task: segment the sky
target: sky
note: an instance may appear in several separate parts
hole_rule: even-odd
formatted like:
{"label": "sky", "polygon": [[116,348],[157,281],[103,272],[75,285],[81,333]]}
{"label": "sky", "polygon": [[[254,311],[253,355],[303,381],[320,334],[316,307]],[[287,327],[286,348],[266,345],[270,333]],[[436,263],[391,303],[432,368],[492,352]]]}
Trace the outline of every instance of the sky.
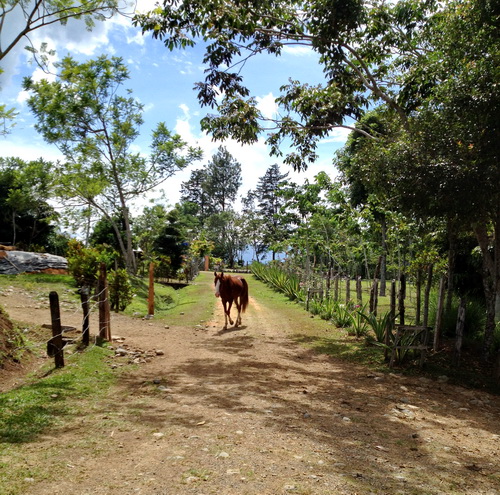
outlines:
{"label": "sky", "polygon": [[[200,107],[193,84],[204,79],[203,48],[199,47],[170,51],[159,41],[147,34],[143,36],[139,28],[135,28],[128,17],[116,16],[108,21],[98,23],[89,33],[82,21],[69,21],[66,26],[52,25],[33,32],[30,36],[33,46],[38,47],[43,42],[56,51],[54,62],[68,55],[81,62],[106,54],[122,57],[130,72],[130,79],[124,84],[144,106],[144,121],[140,136],[133,146],[133,151],[148,154],[151,132],[158,122],[163,122],[190,144],[200,146],[205,154],[203,159],[168,179],[161,187],[170,206],[179,201],[181,184],[189,179],[191,172],[209,162],[220,145],[224,145],[242,167],[242,185],[238,194],[244,197],[249,189],[255,189],[259,179],[271,165],[277,163],[282,173],[289,172],[289,179],[300,184],[307,178],[310,182],[318,172],[324,171],[333,177],[335,173],[332,159],[336,150],[343,146],[348,134],[346,129],[335,130],[318,147],[319,160],[304,172],[296,173],[279,158],[270,155],[263,135],[256,144],[243,146],[235,141],[214,142],[211,137],[200,130],[200,120],[211,109]],[[55,146],[46,144],[33,128],[35,122],[26,104],[27,95],[22,89],[22,78],[29,76],[36,80],[44,78],[54,80],[55,76],[45,74],[32,60],[32,55],[23,48],[28,44],[25,39],[0,63],[4,73],[0,75],[0,101],[20,112],[11,133],[0,139],[0,157],[14,156],[27,160],[41,158],[54,161],[62,157]],[[275,110],[274,98],[279,94],[279,88],[291,78],[314,83],[322,81],[322,74],[315,54],[307,49],[288,49],[281,57],[259,56],[248,62],[244,70],[245,81],[258,102],[261,110],[267,116],[272,116]],[[19,32],[22,18],[9,20],[2,33],[2,46],[6,45],[10,37]],[[136,9],[142,13],[154,7],[154,0],[138,0]],[[159,195],[151,194],[149,200]]]}

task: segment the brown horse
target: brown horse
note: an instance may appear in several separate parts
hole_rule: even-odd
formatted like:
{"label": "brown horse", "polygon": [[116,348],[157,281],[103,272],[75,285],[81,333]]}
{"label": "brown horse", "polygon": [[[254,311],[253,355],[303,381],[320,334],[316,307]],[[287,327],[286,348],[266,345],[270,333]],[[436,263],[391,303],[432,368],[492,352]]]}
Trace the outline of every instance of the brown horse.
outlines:
{"label": "brown horse", "polygon": [[214,272],[215,297],[220,297],[224,309],[225,319],[225,324],[224,329],[227,329],[228,318],[231,325],[233,324],[230,314],[231,308],[234,301],[238,311],[238,315],[235,323],[235,327],[241,325],[241,313],[245,311],[249,301],[248,294],[248,285],[245,279],[241,277],[233,277],[230,275],[226,275],[222,272],[218,274]]}

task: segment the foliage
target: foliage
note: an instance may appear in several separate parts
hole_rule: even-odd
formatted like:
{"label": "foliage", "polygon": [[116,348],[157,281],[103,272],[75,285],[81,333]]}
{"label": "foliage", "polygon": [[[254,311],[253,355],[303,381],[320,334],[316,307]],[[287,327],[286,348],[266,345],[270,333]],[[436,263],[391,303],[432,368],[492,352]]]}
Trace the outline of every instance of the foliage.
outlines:
{"label": "foliage", "polygon": [[286,242],[289,236],[290,226],[284,217],[280,213],[282,207],[284,206],[285,200],[280,193],[286,182],[289,173],[281,174],[278,164],[274,164],[267,169],[265,175],[259,178],[255,191],[248,193],[254,195],[256,201],[257,213],[260,217],[262,221],[261,229],[262,231],[262,237],[261,241],[267,248],[271,248],[272,252],[272,259],[275,260],[276,248],[281,242]]}
{"label": "foliage", "polygon": [[280,292],[287,296],[290,300],[301,301],[305,301],[305,296],[304,292],[301,288],[299,278],[284,271],[277,265],[265,265],[255,262],[251,266],[251,271],[256,277]]}
{"label": "foliage", "polygon": [[[25,79],[24,88],[31,93],[28,104],[37,121],[36,128],[48,143],[56,145],[65,156],[66,161],[58,166],[56,170],[59,183],[58,194],[65,199],[98,210],[112,225],[128,270],[135,272],[135,261],[130,221],[129,204],[166,180],[176,172],[201,157],[201,151],[188,145],[179,136],[170,132],[164,123],[159,123],[152,132],[150,157],[131,151],[132,144],[138,136],[142,118],[143,106],[128,91],[125,96],[119,95],[119,89],[129,77],[128,69],[120,58],[103,56],[81,64],[66,56],[58,65],[59,73],[56,81],[50,82],[45,79],[36,82],[29,78]],[[123,220],[126,243],[121,236],[121,225],[117,225],[117,219]]]}
{"label": "foliage", "polygon": [[128,273],[125,269],[119,269],[115,270],[111,270],[108,274],[108,286],[111,310],[120,311],[124,311],[126,308],[132,301],[134,294]]}
{"label": "foliage", "polygon": [[[464,329],[464,334],[468,339],[479,341],[483,335],[486,316],[486,310],[483,302],[475,298],[466,298]],[[456,296],[452,298],[450,306],[443,308],[442,323],[441,331],[443,335],[450,337],[455,336],[458,313],[460,302],[460,298]],[[429,310],[429,325],[435,325],[437,310],[437,293],[432,293],[431,302]]]}
{"label": "foliage", "polygon": [[78,240],[71,240],[68,244],[67,261],[68,259],[68,270],[73,277],[78,287],[88,287],[95,288],[98,279],[100,263],[104,262],[107,267],[111,266],[115,256],[115,253],[104,248],[85,248]]}
{"label": "foliage", "polygon": [[50,239],[55,231],[54,221],[57,217],[55,210],[46,200],[51,195],[53,180],[53,176],[51,172],[52,164],[41,160],[27,162],[16,158],[0,158],[0,243],[7,242],[17,246],[21,249],[32,250],[35,245],[39,246],[41,250],[47,250],[51,247]]}
{"label": "foliage", "polygon": [[[0,25],[0,34],[4,42],[0,48],[0,61],[4,59],[20,41],[24,37],[28,38],[29,44],[27,48],[33,53],[37,53],[30,40],[29,35],[36,30],[55,23],[66,25],[69,19],[84,19],[87,29],[91,30],[96,21],[101,21],[119,12],[117,0],[93,0],[83,3],[72,0],[46,0],[41,2],[27,3],[20,0],[9,0],[1,4],[2,9],[1,13],[2,21]],[[8,33],[6,27],[13,26],[17,22],[19,29]],[[43,57],[47,47],[43,44],[40,50]],[[24,19],[20,22],[19,15]]]}
{"label": "foliage", "polygon": [[349,327],[353,323],[353,319],[351,313],[351,309],[348,304],[344,304],[338,301],[334,301],[334,311],[332,316],[332,320],[335,325],[340,328],[345,328]]}
{"label": "foliage", "polygon": [[390,332],[390,341],[393,341],[392,329],[394,326],[394,320],[390,312],[386,312],[383,316],[377,316],[372,313],[367,314],[362,312],[363,317],[375,335],[376,342],[383,344],[385,343],[385,339],[387,332]]}
{"label": "foliage", "polygon": [[[200,103],[216,109],[202,120],[202,127],[218,139],[233,138],[243,143],[253,143],[264,133],[273,155],[283,156],[283,142],[291,143],[284,161],[300,171],[317,159],[317,146],[335,126],[353,129],[358,137],[348,142],[350,157],[346,169],[351,188],[351,199],[362,201],[369,214],[380,226],[380,253],[384,262],[387,248],[385,236],[388,214],[403,213],[413,222],[426,223],[432,217],[446,227],[451,236],[456,225],[474,233],[482,254],[482,268],[487,314],[484,343],[484,359],[490,358],[495,324],[495,302],[500,296],[500,265],[497,260],[500,219],[499,125],[500,12],[498,2],[467,0],[426,1],[402,0],[397,1],[323,0],[312,2],[259,2],[259,9],[246,2],[207,0],[167,0],[151,12],[136,16],[135,22],[170,49],[203,43],[207,67],[205,80],[196,85]],[[265,54],[280,57],[288,45],[305,46],[317,54],[324,81],[301,81],[291,79],[280,88],[275,115],[269,119],[259,110],[258,101],[246,85],[244,69],[251,66],[252,58]],[[316,232],[309,237],[309,220],[297,225],[294,247],[308,265],[319,237]],[[433,229],[427,225],[426,234]]]}
{"label": "foliage", "polygon": [[241,173],[241,165],[228,151],[225,147],[220,146],[209,162],[203,168],[192,171],[189,180],[182,183],[181,190],[181,200],[184,202],[189,202],[197,205],[200,218],[204,220],[211,215],[220,213],[225,211],[231,209],[231,205],[235,200],[242,180]]}
{"label": "foliage", "polygon": [[350,327],[350,331],[353,332],[357,339],[367,334],[368,328],[368,324],[365,318],[365,314],[363,309],[358,309],[350,313],[351,321]]}

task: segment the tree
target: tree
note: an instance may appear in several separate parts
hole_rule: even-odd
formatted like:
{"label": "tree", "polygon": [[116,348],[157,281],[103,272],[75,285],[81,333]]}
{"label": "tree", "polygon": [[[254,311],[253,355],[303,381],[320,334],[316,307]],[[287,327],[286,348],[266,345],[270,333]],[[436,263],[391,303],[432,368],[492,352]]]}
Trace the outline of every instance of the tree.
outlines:
{"label": "tree", "polygon": [[56,229],[53,221],[57,216],[53,207],[47,203],[47,199],[51,194],[53,178],[51,171],[53,165],[42,160],[27,162],[17,158],[0,158],[0,243],[7,242],[29,250],[34,247],[48,249],[50,245],[50,239]]}
{"label": "tree", "polygon": [[[121,58],[102,56],[94,60],[79,64],[67,56],[59,65],[58,80],[54,82],[25,80],[24,87],[32,93],[27,103],[38,121],[35,127],[48,143],[55,144],[65,156],[66,161],[58,166],[56,171],[59,178],[59,195],[68,200],[75,200],[77,205],[95,208],[108,219],[114,229],[128,271],[135,272],[135,261],[129,209],[129,203],[162,183],[176,172],[201,157],[201,150],[186,146],[179,136],[171,133],[163,123],[159,123],[152,134],[151,152],[148,158],[131,151],[130,147],[139,134],[139,128],[142,123],[142,105],[127,92],[128,96],[120,96],[117,91],[130,75]],[[126,241],[122,239],[117,218],[123,219]]]}
{"label": "tree", "polygon": [[241,175],[241,164],[229,153],[225,147],[221,146],[206,167],[206,178],[203,187],[216,212],[223,212],[229,209],[231,204],[236,200],[238,190],[241,185],[242,180]]}
{"label": "tree", "polygon": [[[45,43],[40,47],[34,47],[29,35],[34,31],[58,23],[65,26],[70,19],[84,19],[87,29],[91,30],[97,21],[102,21],[121,11],[116,0],[93,0],[82,2],[71,0],[56,1],[52,0],[36,0],[32,1],[18,0],[7,0],[0,3],[0,63],[25,37],[30,44],[25,48],[37,56],[36,60],[42,67],[46,64],[48,55],[52,55]],[[15,110],[0,103],[0,136],[8,133],[17,114]],[[7,32],[7,26],[11,28],[16,24],[16,29]],[[23,21],[19,22],[20,17]],[[0,75],[2,70],[0,66]]]}
{"label": "tree", "polygon": [[[398,100],[398,90],[404,82],[403,65],[427,49],[416,43],[426,17],[437,8],[438,2],[399,2],[395,5],[381,0],[368,3],[361,0],[321,0],[314,2],[291,1],[261,2],[256,9],[253,3],[211,0],[168,0],[152,12],[134,17],[134,22],[154,37],[162,40],[169,49],[192,46],[198,41],[206,42],[204,61],[208,66],[206,79],[196,85],[200,104],[218,109],[216,114],[210,114],[202,120],[202,127],[218,139],[231,137],[243,143],[255,142],[261,133],[268,133],[267,141],[274,155],[281,156],[280,145],[284,139],[289,139],[294,150],[285,157],[285,162],[301,170],[317,158],[315,145],[335,127],[353,128],[350,122],[359,120],[369,105],[384,103],[406,124],[409,118]],[[249,59],[263,53],[280,56],[286,46],[306,46],[318,53],[326,80],[319,84],[290,80],[281,87],[282,93],[276,100],[282,118],[266,119],[257,108],[257,101],[244,84],[242,68],[250,64]],[[358,127],[356,131],[369,135],[368,131]]]}
{"label": "tree", "polygon": [[260,256],[266,252],[268,248],[264,240],[265,232],[265,219],[257,212],[256,195],[254,191],[249,190],[246,196],[242,198],[242,216],[241,214],[243,235],[247,243],[252,246],[253,252],[253,257],[258,263],[260,260]]}
{"label": "tree", "polygon": [[181,184],[181,201],[184,203],[191,203],[197,206],[197,214],[202,221],[210,215],[216,212],[215,211],[206,190],[207,174],[207,170],[203,168],[192,171],[189,180]]}
{"label": "tree", "polygon": [[276,245],[285,240],[289,233],[289,229],[282,219],[279,215],[281,209],[285,202],[283,196],[279,194],[280,190],[285,186],[288,173],[281,174],[278,164],[274,164],[268,168],[264,176],[260,177],[255,192],[255,196],[257,200],[257,212],[263,220],[264,231],[262,240],[265,245],[272,250],[272,259],[275,260],[276,252]]}
{"label": "tree", "polygon": [[188,253],[189,243],[187,242],[185,230],[179,217],[179,212],[174,209],[167,214],[166,223],[154,242],[154,251],[162,255],[168,259],[168,277],[175,276],[178,271],[181,267],[183,262],[183,257]]}
{"label": "tree", "polygon": [[[449,212],[448,219],[460,218],[462,210],[469,209],[466,218],[474,230],[483,255],[485,292],[488,303],[488,319],[485,342],[485,356],[490,353],[495,322],[495,300],[500,311],[500,248],[498,244],[500,225],[498,134],[500,125],[498,120],[500,49],[500,6],[495,0],[402,0],[398,1],[324,0],[308,3],[297,1],[260,2],[257,10],[252,2],[167,0],[163,6],[146,15],[136,17],[135,22],[164,42],[169,48],[193,46],[198,39],[206,42],[205,61],[208,65],[206,79],[197,85],[199,102],[216,108],[217,113],[204,118],[201,125],[219,139],[232,137],[242,142],[254,142],[261,132],[270,131],[267,140],[273,153],[279,156],[284,138],[291,140],[292,150],[284,160],[299,170],[316,158],[316,144],[335,126],[351,127],[352,120],[359,121],[368,108],[383,106],[390,117],[399,123],[400,133],[393,142],[398,150],[399,177],[412,178],[399,159],[404,148],[407,160],[419,165],[420,176],[432,186],[427,191],[451,192],[454,185],[459,187],[451,202],[444,202],[440,193],[430,203]],[[282,86],[282,93],[277,99],[282,118],[269,121],[258,110],[256,100],[245,85],[241,68],[248,65],[251,57],[264,53],[280,56],[285,45],[307,45],[318,54],[326,80],[320,84],[292,80]],[[358,124],[355,131],[380,141],[379,136]],[[415,195],[415,187],[398,190],[410,203]],[[425,128],[434,132],[431,142],[423,139]],[[388,152],[395,151],[386,143],[381,144]],[[469,185],[475,186],[472,195],[467,192]],[[445,187],[441,188],[439,178],[445,178]],[[422,203],[430,196],[421,195]]]}
{"label": "tree", "polygon": [[247,244],[243,231],[240,215],[230,209],[225,211],[211,216],[206,220],[205,233],[207,240],[212,241],[215,247],[212,252],[213,256],[223,259],[229,267],[233,267],[239,259]]}
{"label": "tree", "polygon": [[[36,51],[28,35],[34,31],[58,23],[64,25],[71,19],[84,19],[87,29],[91,30],[96,21],[101,21],[112,16],[119,11],[117,0],[92,0],[83,2],[71,0],[56,1],[52,0],[36,0],[32,1],[16,0],[6,0],[0,4],[0,38],[5,42],[5,46],[0,45],[0,61],[4,59],[23,38],[27,38],[30,46],[30,51]],[[18,26],[9,39],[7,38],[6,27],[14,24],[18,22]],[[19,24],[19,16],[24,20]]]}

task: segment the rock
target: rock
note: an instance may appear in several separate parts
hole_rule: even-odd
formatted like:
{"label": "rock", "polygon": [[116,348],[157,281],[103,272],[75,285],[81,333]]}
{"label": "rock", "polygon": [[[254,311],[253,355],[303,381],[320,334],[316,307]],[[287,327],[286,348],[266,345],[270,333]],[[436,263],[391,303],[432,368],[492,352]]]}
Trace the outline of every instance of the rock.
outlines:
{"label": "rock", "polygon": [[160,349],[156,349],[155,352],[156,356],[161,356],[165,355],[165,352],[164,351]]}
{"label": "rock", "polygon": [[45,253],[32,253],[21,251],[6,251],[0,250],[0,275],[8,275],[22,273],[46,272],[51,273],[67,273],[67,259],[63,257]]}

